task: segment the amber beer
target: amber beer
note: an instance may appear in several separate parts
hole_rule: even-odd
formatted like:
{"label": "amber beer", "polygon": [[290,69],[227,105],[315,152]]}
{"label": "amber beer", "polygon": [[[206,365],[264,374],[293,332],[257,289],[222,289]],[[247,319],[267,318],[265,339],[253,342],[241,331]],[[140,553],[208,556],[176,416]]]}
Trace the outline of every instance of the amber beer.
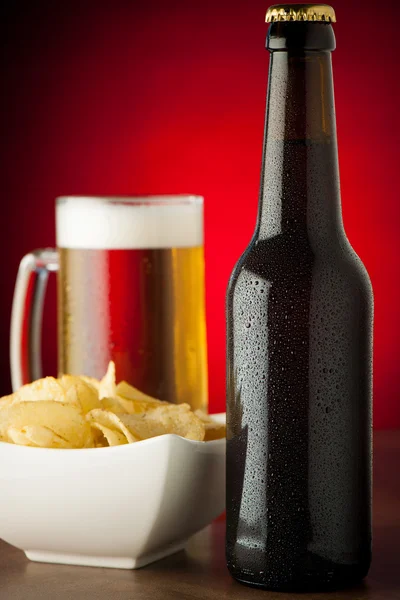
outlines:
{"label": "amber beer", "polygon": [[270,25],[267,43],[271,58],[258,220],[254,236],[232,273],[227,298],[227,561],[230,572],[239,581],[264,588],[282,591],[328,590],[358,582],[367,574],[371,559],[371,472],[372,290],[367,272],[346,238],[341,215],[331,55],[335,47],[333,9],[325,5],[294,5],[273,6],[267,14]]}
{"label": "amber beer", "polygon": [[111,357],[116,362],[117,380],[125,379],[146,393],[171,402],[189,402],[193,408],[207,408],[207,366],[206,345],[202,199],[194,197],[161,197],[124,202],[120,199],[60,198],[57,204],[57,243],[60,259],[58,282],[59,371],[75,374],[83,373],[96,377],[102,376]]}

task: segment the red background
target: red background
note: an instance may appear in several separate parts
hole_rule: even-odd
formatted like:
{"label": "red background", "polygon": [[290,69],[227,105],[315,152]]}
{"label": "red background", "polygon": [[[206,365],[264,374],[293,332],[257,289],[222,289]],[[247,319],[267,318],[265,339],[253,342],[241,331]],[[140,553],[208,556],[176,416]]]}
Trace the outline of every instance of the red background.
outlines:
{"label": "red background", "polygon": [[[224,299],[228,277],[235,262],[251,237],[256,217],[268,64],[264,43],[267,27],[264,22],[265,0],[240,1],[230,0],[138,0],[8,3],[1,9],[2,83],[1,110],[1,246],[2,256],[0,309],[0,393],[9,392],[8,334],[13,285],[20,257],[35,247],[54,244],[54,197],[63,194],[114,194],[186,192],[201,193],[206,197],[206,240],[210,402],[212,410],[223,410],[225,378]],[[335,27],[338,49],[333,53],[344,222],[349,238],[370,272],[375,292],[375,427],[386,428],[400,425],[398,356],[399,316],[398,235],[399,231],[398,142],[400,135],[398,62],[399,5],[395,0],[384,2],[384,19],[378,16],[383,3],[370,0],[335,0],[338,22]],[[46,374],[56,371],[54,281],[47,302],[44,353]]]}

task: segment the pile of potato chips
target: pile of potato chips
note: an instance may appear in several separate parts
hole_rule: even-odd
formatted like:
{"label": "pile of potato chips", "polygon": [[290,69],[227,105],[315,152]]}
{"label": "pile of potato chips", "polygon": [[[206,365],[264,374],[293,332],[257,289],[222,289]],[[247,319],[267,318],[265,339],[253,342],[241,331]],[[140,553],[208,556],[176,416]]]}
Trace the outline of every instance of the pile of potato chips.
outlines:
{"label": "pile of potato chips", "polygon": [[145,394],[123,381],[116,385],[114,362],[110,362],[106,375],[100,380],[83,376],[64,375],[58,379],[51,377],[44,378],[22,387],[16,392],[0,399],[0,441],[36,447],[72,449],[114,446],[135,442],[152,437],[170,433],[178,435],[191,440],[206,441],[225,437],[225,426],[214,421],[205,413],[199,411],[193,412],[188,404],[177,405],[158,400]]}

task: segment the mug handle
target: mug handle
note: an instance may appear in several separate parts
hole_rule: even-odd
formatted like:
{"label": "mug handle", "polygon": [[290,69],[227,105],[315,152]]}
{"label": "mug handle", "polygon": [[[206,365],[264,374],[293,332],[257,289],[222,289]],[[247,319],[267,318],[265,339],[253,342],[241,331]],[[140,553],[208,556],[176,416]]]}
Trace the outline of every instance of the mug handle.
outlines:
{"label": "mug handle", "polygon": [[53,248],[46,248],[36,250],[24,256],[20,263],[15,285],[11,317],[10,340],[10,361],[12,388],[14,392],[25,384],[42,377],[41,336],[44,299],[49,273],[59,271],[59,255],[57,250]]}

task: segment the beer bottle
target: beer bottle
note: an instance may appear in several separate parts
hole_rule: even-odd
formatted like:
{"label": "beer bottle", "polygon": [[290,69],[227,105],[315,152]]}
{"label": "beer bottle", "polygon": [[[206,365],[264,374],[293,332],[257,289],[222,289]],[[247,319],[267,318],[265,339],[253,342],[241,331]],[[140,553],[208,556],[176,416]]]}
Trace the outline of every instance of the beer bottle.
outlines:
{"label": "beer bottle", "polygon": [[367,575],[371,557],[371,374],[373,301],[371,285],[366,270],[348,242],[342,223],[331,58],[336,43],[331,22],[335,22],[334,9],[325,5],[292,4],[270,7],[266,21],[271,23],[267,38],[267,48],[271,54],[258,217],[254,236],[232,272],[227,295],[227,564],[232,576],[241,582],[273,590],[291,591],[324,590],[353,584]]}

